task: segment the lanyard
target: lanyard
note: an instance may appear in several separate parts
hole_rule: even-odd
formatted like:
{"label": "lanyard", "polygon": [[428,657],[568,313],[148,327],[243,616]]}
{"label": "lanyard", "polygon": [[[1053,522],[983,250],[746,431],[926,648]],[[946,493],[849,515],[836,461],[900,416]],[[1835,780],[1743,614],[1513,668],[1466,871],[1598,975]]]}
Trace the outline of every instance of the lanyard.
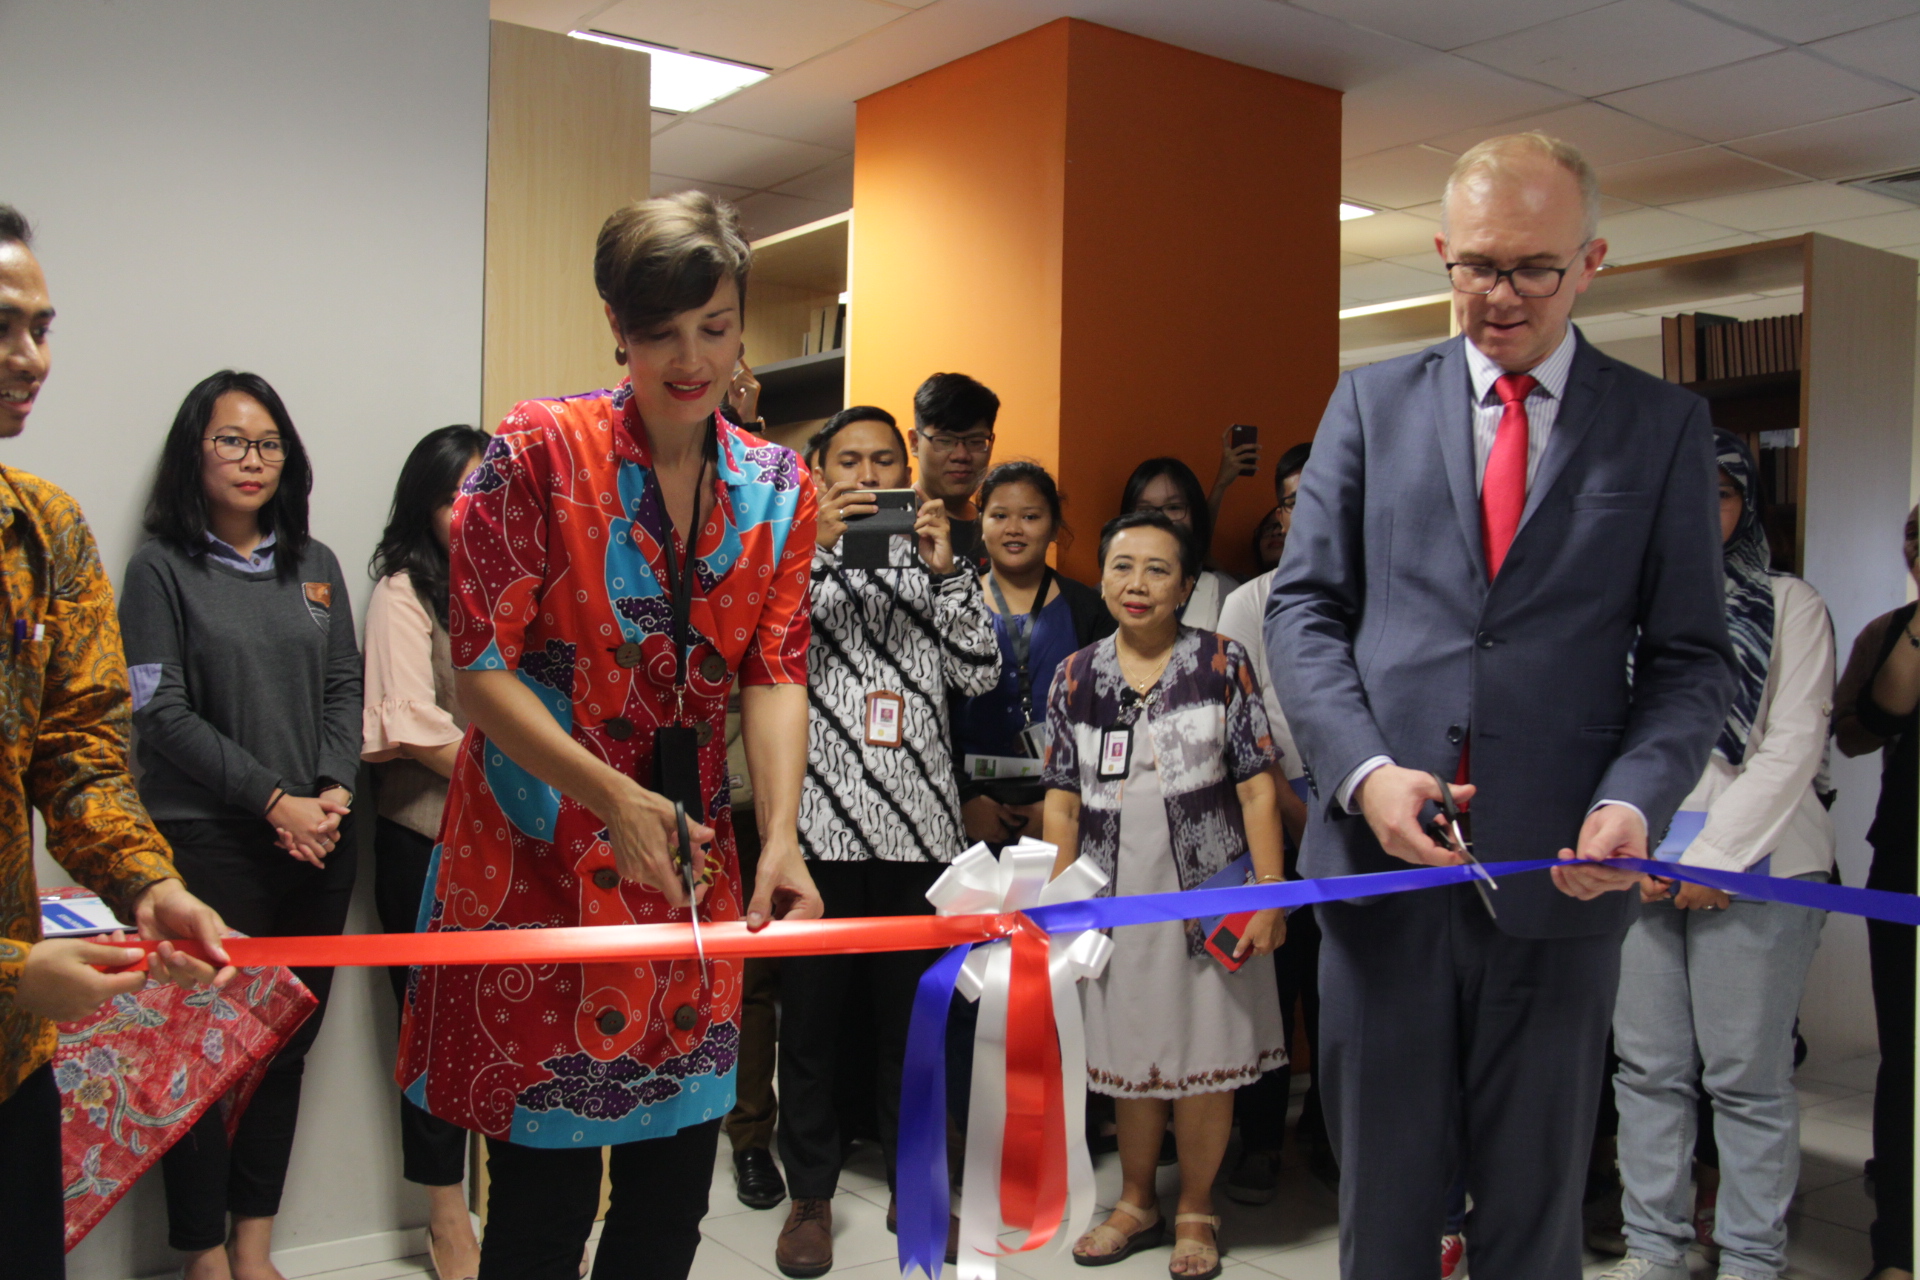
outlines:
{"label": "lanyard", "polygon": [[[675,663],[676,723],[684,719],[683,706],[687,675],[688,641],[693,583],[695,576],[695,544],[701,528],[701,504],[709,460],[707,449],[703,446],[701,465],[694,492],[692,529],[685,540],[686,552],[684,565],[677,559],[674,544],[675,527],[656,474],[654,479],[661,496],[661,510],[667,526],[667,535],[661,542],[667,572]],[[710,434],[708,444],[714,443]]]}
{"label": "lanyard", "polygon": [[1053,577],[1051,566],[1044,566],[1042,578],[1027,616],[1025,629],[1018,626],[996,575],[989,570],[989,585],[1000,613],[1006,623],[1017,666],[1017,681],[1024,723],[1033,723],[1031,694],[1032,684],[1030,661],[1032,643]]}

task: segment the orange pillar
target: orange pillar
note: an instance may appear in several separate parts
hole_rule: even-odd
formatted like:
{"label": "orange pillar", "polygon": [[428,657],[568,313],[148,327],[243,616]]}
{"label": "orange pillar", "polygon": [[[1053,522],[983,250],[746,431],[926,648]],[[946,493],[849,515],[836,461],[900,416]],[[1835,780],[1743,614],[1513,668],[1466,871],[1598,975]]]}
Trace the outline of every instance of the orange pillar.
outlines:
{"label": "orange pillar", "polygon": [[[851,273],[850,403],[878,403],[908,418],[912,391],[928,373],[952,369],[980,378],[1003,398],[995,458],[1031,457],[1056,472],[1079,538],[1059,556],[1065,571],[1090,582],[1097,576],[1095,539],[1134,464],[1158,453],[1182,456],[1210,486],[1227,424],[1259,424],[1266,462],[1312,434],[1337,372],[1339,93],[1076,19],[1062,19],[867,97],[858,104]],[[1251,530],[1272,503],[1270,472],[1234,485],[1213,544],[1216,561],[1233,571],[1247,568]]]}

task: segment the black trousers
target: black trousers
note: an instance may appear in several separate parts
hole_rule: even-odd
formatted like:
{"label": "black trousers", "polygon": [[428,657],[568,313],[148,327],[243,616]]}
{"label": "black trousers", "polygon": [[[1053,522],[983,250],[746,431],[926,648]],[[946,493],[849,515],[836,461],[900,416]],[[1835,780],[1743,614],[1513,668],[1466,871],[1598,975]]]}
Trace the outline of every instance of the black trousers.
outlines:
{"label": "black trousers", "polygon": [[[378,817],[375,830],[375,904],[383,931],[390,933],[414,933],[435,841],[386,818]],[[400,1123],[404,1178],[425,1186],[456,1186],[464,1181],[468,1130],[432,1115],[402,1095],[400,1099]],[[388,974],[399,1010],[404,1013],[409,967],[389,966]]]}
{"label": "black trousers", "polygon": [[[894,1174],[902,1066],[916,985],[939,951],[914,951],[858,955],[787,957],[781,961],[781,1012],[778,1055],[780,1110],[778,1125],[779,1150],[793,1198],[829,1198],[835,1194],[843,1153],[835,1099],[836,1075],[842,1070],[845,1041],[840,1033],[846,992],[859,976],[865,976],[876,1055],[873,1096],[890,1184]],[[924,894],[946,867],[930,863],[809,861],[828,918],[932,914]]]}
{"label": "black trousers", "polygon": [[0,1255],[8,1280],[64,1280],[64,1226],[59,1095],[49,1063],[32,1072],[0,1106]]}
{"label": "black trousers", "polygon": [[[720,1122],[718,1118],[661,1138],[606,1147],[611,1196],[592,1274],[595,1280],[686,1280],[701,1239],[699,1225],[707,1210]],[[601,1149],[538,1149],[491,1138],[487,1140],[489,1182],[487,1223],[478,1280],[575,1280],[598,1206],[603,1166]]]}
{"label": "black trousers", "polygon": [[[1320,1000],[1318,981],[1320,934],[1312,906],[1303,907],[1288,915],[1286,941],[1274,954],[1278,996],[1288,1040],[1291,1047],[1296,1001],[1301,1005],[1307,1051],[1312,1058],[1310,1087],[1304,1101],[1299,1127],[1300,1137],[1323,1134],[1318,1035]],[[1291,1094],[1291,1079],[1296,1070],[1291,1061],[1235,1091],[1235,1118],[1240,1128],[1243,1151],[1277,1154],[1282,1149]]]}
{"label": "black trousers", "polygon": [[1461,885],[1362,904],[1317,904],[1322,933],[1320,1061],[1328,1124],[1340,1167],[1341,1264],[1343,1280],[1397,1280],[1434,1273],[1434,1248],[1446,1222],[1448,1186],[1456,1153],[1465,1153],[1475,1280],[1577,1280],[1581,1276],[1584,1178],[1603,1079],[1604,1051],[1619,975],[1621,932],[1571,939],[1523,939],[1505,934],[1489,919],[1471,885]]}
{"label": "black trousers", "polygon": [[1877,1215],[1870,1232],[1875,1270],[1892,1267],[1912,1271],[1914,1260],[1913,1176],[1915,1035],[1915,931],[1909,926],[1873,920],[1867,921],[1872,987],[1881,1054],[1876,1083],[1873,1119],[1873,1177]]}
{"label": "black trousers", "polygon": [[[193,1253],[218,1246],[227,1239],[227,1215],[268,1218],[278,1213],[298,1115],[305,1060],[324,1019],[333,973],[332,968],[297,968],[294,972],[320,1003],[275,1055],[229,1143],[220,1107],[213,1107],[162,1159],[172,1248]],[[272,827],[262,819],[166,821],[157,824],[173,848],[175,864],[190,891],[218,911],[228,925],[250,936],[325,935],[343,932],[356,874],[357,847],[350,817],[342,821],[340,841],[321,869],[292,857],[276,844]]]}

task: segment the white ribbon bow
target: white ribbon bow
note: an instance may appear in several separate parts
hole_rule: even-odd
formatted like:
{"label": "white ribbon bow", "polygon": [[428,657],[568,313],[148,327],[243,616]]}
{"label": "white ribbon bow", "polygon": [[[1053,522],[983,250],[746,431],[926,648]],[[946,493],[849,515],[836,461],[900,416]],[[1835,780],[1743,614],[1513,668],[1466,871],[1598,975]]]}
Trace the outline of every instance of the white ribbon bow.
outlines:
{"label": "white ribbon bow", "polygon": [[[1008,1002],[1012,955],[1011,945],[990,943],[973,947],[956,982],[956,990],[978,1005],[957,1261],[959,1280],[995,1280],[1001,1225],[998,1200],[1006,1109],[1005,1076]],[[1069,1210],[1053,1251],[1065,1254],[1089,1225],[1095,1206],[1094,1174],[1085,1136],[1086,1055],[1083,1016],[1076,982],[1099,977],[1112,953],[1112,940],[1095,929],[1051,935],[1049,947],[1049,978],[1061,1056]],[[976,844],[947,869],[926,895],[942,916],[1003,913],[1093,897],[1108,883],[1106,875],[1083,856],[1051,880],[1057,846],[1024,837],[995,859],[984,844]]]}

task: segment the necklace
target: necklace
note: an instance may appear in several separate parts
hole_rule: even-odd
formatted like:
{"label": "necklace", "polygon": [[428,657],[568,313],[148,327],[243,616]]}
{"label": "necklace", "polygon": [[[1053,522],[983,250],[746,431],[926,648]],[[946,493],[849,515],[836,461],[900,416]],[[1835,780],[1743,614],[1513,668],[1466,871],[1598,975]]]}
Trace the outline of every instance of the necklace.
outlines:
{"label": "necklace", "polygon": [[1172,646],[1171,645],[1155,660],[1151,660],[1147,670],[1139,676],[1129,669],[1129,655],[1124,647],[1116,646],[1116,653],[1122,676],[1138,695],[1143,698],[1153,687],[1164,673],[1172,655]]}

